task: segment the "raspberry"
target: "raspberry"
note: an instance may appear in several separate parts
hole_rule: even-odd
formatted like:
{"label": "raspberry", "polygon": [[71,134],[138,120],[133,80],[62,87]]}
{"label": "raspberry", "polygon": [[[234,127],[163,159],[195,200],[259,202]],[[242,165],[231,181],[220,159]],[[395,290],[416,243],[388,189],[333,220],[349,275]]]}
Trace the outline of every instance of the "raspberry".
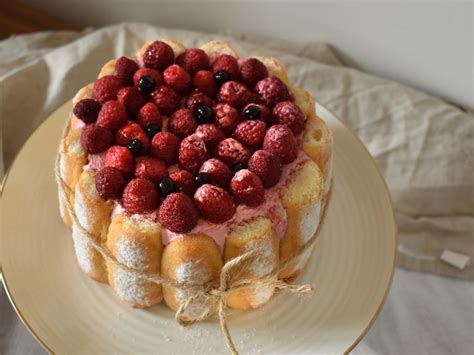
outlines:
{"label": "raspberry", "polygon": [[287,87],[278,77],[274,76],[270,76],[263,79],[258,82],[255,87],[255,91],[259,100],[264,104],[270,108],[273,108],[278,102],[291,100],[291,96]]}
{"label": "raspberry", "polygon": [[284,101],[279,103],[273,108],[272,113],[273,117],[278,123],[287,125],[293,132],[296,135],[304,130],[305,122],[305,118],[304,114],[300,108],[294,102],[288,101]]}
{"label": "raspberry", "polygon": [[95,178],[95,185],[100,197],[103,199],[115,199],[120,197],[124,188],[126,184],[126,181],[122,173],[118,170],[112,167],[106,167],[98,171]]}
{"label": "raspberry", "polygon": [[263,79],[268,76],[268,71],[265,65],[259,60],[255,58],[250,58],[245,60],[240,69],[240,74],[242,79],[245,83],[252,87],[259,81]]}
{"label": "raspberry", "polygon": [[138,139],[142,143],[143,147],[140,154],[145,154],[148,150],[150,146],[149,140],[147,136],[141,127],[136,123],[129,123],[118,130],[115,136],[115,144],[123,146],[127,146],[130,141],[134,139]]}
{"label": "raspberry", "polygon": [[96,121],[99,112],[101,108],[101,104],[97,101],[92,99],[83,99],[76,103],[73,109],[73,112],[76,117],[81,120],[85,123],[92,123]]}
{"label": "raspberry", "polygon": [[130,119],[134,119],[136,116],[139,110],[146,102],[146,98],[141,91],[134,87],[125,87],[118,92],[117,97],[117,101],[121,103],[125,108],[127,114]]}
{"label": "raspberry", "polygon": [[103,77],[96,80],[93,87],[93,97],[101,103],[104,103],[110,100],[115,100],[117,96],[118,91],[124,87],[122,81],[118,78],[112,75],[108,75]]}
{"label": "raspberry", "polygon": [[215,97],[217,93],[218,89],[213,73],[209,71],[201,70],[196,72],[193,79],[193,85],[202,92],[210,97]]}
{"label": "raspberry", "polygon": [[238,125],[233,135],[238,141],[247,146],[254,149],[260,147],[263,141],[266,131],[266,125],[263,121],[257,120],[247,120],[238,124]]}
{"label": "raspberry", "polygon": [[131,86],[133,82],[134,73],[139,69],[138,65],[135,61],[123,56],[116,61],[115,68],[115,76],[121,80],[124,85]]}
{"label": "raspberry", "polygon": [[105,128],[93,124],[91,125],[87,125],[82,131],[80,140],[82,148],[86,153],[91,154],[96,154],[106,150],[108,148],[113,144],[113,134],[109,129]]}
{"label": "raspberry", "polygon": [[105,154],[103,162],[105,167],[112,167],[117,169],[127,177],[131,176],[134,170],[135,166],[135,162],[132,154],[128,148],[120,146],[111,146]]}
{"label": "raspberry", "polygon": [[163,161],[168,164],[174,164],[177,160],[180,143],[180,139],[172,133],[166,132],[158,132],[153,138],[151,144],[151,149],[150,154],[154,157]]}
{"label": "raspberry", "polygon": [[218,98],[219,102],[223,102],[240,109],[247,104],[252,101],[253,97],[252,93],[246,88],[244,84],[236,81],[228,81],[222,85],[220,89],[218,94]]}
{"label": "raspberry", "polygon": [[195,191],[194,180],[194,175],[189,172],[186,170],[177,170],[170,174],[170,177],[174,182],[177,190],[191,196],[193,195]]}
{"label": "raspberry", "polygon": [[214,101],[202,92],[196,89],[187,97],[185,104],[185,107],[189,109],[194,112],[194,111],[198,106],[202,106],[213,107],[214,103]]}
{"label": "raspberry", "polygon": [[236,163],[245,163],[249,160],[250,156],[250,151],[238,141],[232,138],[226,138],[217,144],[216,148],[215,157],[223,161],[228,165],[232,165]]}
{"label": "raspberry", "polygon": [[189,171],[192,173],[197,173],[200,167],[208,157],[207,150],[204,141],[196,135],[194,134],[189,136],[182,141],[180,145],[178,157],[180,167]]}
{"label": "raspberry", "polygon": [[227,188],[229,182],[232,177],[232,174],[228,166],[221,161],[215,158],[211,158],[203,163],[199,171],[201,173],[206,173],[211,180],[213,184],[217,185],[223,188]]}
{"label": "raspberry", "polygon": [[232,179],[230,183],[230,190],[240,203],[243,203],[249,206],[255,207],[259,205],[263,202],[264,196],[264,187],[260,178],[254,173],[247,169],[242,169],[237,172]]}
{"label": "raspberry", "polygon": [[209,59],[206,53],[202,49],[196,48],[190,48],[176,58],[176,63],[182,67],[191,74],[193,74],[201,70],[205,70],[209,69]]}
{"label": "raspberry", "polygon": [[199,214],[190,197],[183,193],[172,193],[166,197],[159,209],[159,220],[161,225],[165,228],[176,233],[185,233],[190,231],[197,225]]}
{"label": "raspberry", "polygon": [[180,93],[185,93],[189,91],[191,87],[191,77],[188,72],[186,72],[183,68],[175,64],[168,67],[163,73],[164,80],[166,84],[175,90]]}
{"label": "raspberry", "polygon": [[133,77],[133,80],[134,86],[138,86],[138,83],[141,77],[145,76],[149,76],[153,78],[156,87],[157,87],[163,83],[163,78],[161,73],[156,70],[149,68],[140,68],[140,69],[136,71]]}
{"label": "raspberry", "polygon": [[135,178],[130,181],[125,188],[122,196],[122,200],[123,206],[128,213],[132,214],[149,212],[153,210],[157,207],[158,203],[158,194],[157,189],[154,183],[146,179],[139,178]]}
{"label": "raspberry", "polygon": [[[254,103],[251,103],[247,105],[242,109],[242,116],[246,119],[257,119],[263,121],[268,125],[266,126],[272,126],[272,125],[277,123],[274,119],[272,115],[270,110],[266,106]],[[248,113],[248,109],[253,106],[257,107],[259,112],[258,117],[255,118],[250,116]]]}
{"label": "raspberry", "polygon": [[198,126],[195,133],[200,138],[204,141],[208,150],[213,150],[218,143],[226,137],[223,132],[213,124],[203,124]]}
{"label": "raspberry", "polygon": [[282,171],[282,165],[280,160],[277,155],[268,151],[264,150],[257,150],[251,157],[248,163],[248,169],[253,172],[258,176],[259,176],[265,188],[271,187],[277,184],[281,177]]}
{"label": "raspberry", "polygon": [[146,157],[137,159],[135,170],[135,177],[140,178],[145,178],[155,183],[157,183],[162,179],[167,176],[168,176],[168,172],[166,164],[160,160],[148,157]]}
{"label": "raspberry", "polygon": [[161,115],[158,108],[154,103],[148,102],[139,109],[137,116],[137,122],[144,130],[148,126],[152,124],[156,124],[162,127],[162,120]]}
{"label": "raspberry", "polygon": [[125,109],[123,105],[117,101],[107,101],[102,107],[98,115],[97,121],[97,125],[102,127],[107,128],[113,131],[117,131],[121,127],[127,123],[127,117]]}
{"label": "raspberry", "polygon": [[190,135],[195,131],[198,126],[197,122],[192,113],[191,110],[185,109],[180,109],[174,113],[170,119],[168,123],[168,127],[169,131],[177,136],[182,139]]}
{"label": "raspberry", "polygon": [[269,128],[265,136],[263,144],[263,149],[267,150],[277,155],[280,159],[283,164],[289,163],[296,159],[298,152],[298,148],[296,139],[292,131],[285,125],[278,124],[273,126]]}
{"label": "raspberry", "polygon": [[169,45],[161,41],[155,41],[148,46],[145,51],[143,55],[143,61],[146,67],[162,71],[163,70],[174,63],[175,58],[173,50]]}
{"label": "raspberry", "polygon": [[203,217],[213,223],[222,223],[232,218],[236,210],[236,207],[230,194],[222,188],[209,184],[205,184],[198,188],[194,195],[194,202],[200,213]]}
{"label": "raspberry", "polygon": [[230,78],[230,80],[237,80],[239,77],[239,68],[238,64],[237,59],[232,56],[227,54],[223,54],[218,57],[214,62],[212,66],[212,71],[214,74],[222,70],[226,71]]}
{"label": "raspberry", "polygon": [[151,92],[151,99],[159,109],[161,113],[168,116],[172,114],[179,108],[181,103],[181,99],[177,92],[168,86],[163,85]]}
{"label": "raspberry", "polygon": [[216,123],[217,126],[227,133],[231,133],[235,128],[241,119],[239,114],[237,110],[228,104],[219,103],[214,107],[214,111]]}

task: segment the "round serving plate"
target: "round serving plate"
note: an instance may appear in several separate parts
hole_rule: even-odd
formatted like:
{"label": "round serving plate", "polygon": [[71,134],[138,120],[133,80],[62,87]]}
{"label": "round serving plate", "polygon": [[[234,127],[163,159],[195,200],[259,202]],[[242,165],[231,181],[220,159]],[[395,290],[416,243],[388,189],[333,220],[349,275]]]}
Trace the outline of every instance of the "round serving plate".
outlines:
{"label": "round serving plate", "polygon": [[[2,226],[0,254],[4,286],[17,313],[36,339],[48,350],[55,353],[228,353],[217,319],[211,319],[186,328],[180,327],[174,320],[174,313],[163,304],[144,310],[132,309],[117,300],[108,286],[93,281],[80,271],[75,259],[70,232],[59,216],[56,185],[54,180],[53,167],[60,137],[72,105],[69,101],[50,116],[34,133],[21,150],[11,167],[3,189],[2,202]],[[389,192],[375,162],[364,146],[350,130],[322,106],[317,105],[317,114],[327,122],[334,134],[333,189],[326,220],[309,263],[296,283],[313,283],[316,292],[310,297],[281,292],[262,308],[246,312],[228,311],[228,325],[237,348],[241,353],[342,353],[350,351],[364,336],[381,310],[391,284],[396,258],[396,229]]]}

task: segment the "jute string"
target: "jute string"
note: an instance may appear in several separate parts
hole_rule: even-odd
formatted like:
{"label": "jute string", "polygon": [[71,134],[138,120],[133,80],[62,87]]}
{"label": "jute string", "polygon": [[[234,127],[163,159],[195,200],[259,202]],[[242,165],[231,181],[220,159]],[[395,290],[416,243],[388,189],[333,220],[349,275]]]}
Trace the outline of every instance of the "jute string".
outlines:
{"label": "jute string", "polygon": [[[222,331],[228,348],[233,355],[238,353],[228,329],[226,318],[227,298],[229,293],[246,287],[265,286],[273,287],[277,290],[283,290],[301,294],[310,294],[314,291],[312,284],[294,285],[278,278],[278,274],[307,250],[313,246],[322,228],[329,198],[327,200],[320,223],[316,232],[305,244],[301,246],[286,260],[264,276],[256,278],[232,279],[232,270],[237,267],[244,268],[255,257],[261,252],[258,248],[243,254],[225,263],[222,268],[219,283],[213,282],[200,285],[190,284],[168,279],[163,279],[158,273],[148,273],[131,268],[117,260],[111,252],[105,247],[87,230],[81,224],[71,203],[74,192],[63,179],[60,172],[60,166],[63,153],[61,147],[55,162],[55,175],[61,196],[65,203],[66,208],[80,232],[85,236],[92,247],[100,253],[104,259],[119,268],[139,278],[159,285],[179,288],[186,291],[189,296],[176,312],[175,319],[181,326],[188,326],[206,319],[217,313]],[[185,318],[185,311],[198,299],[203,306],[201,314],[191,320]],[[66,136],[70,126],[70,121],[64,130],[64,137]]]}

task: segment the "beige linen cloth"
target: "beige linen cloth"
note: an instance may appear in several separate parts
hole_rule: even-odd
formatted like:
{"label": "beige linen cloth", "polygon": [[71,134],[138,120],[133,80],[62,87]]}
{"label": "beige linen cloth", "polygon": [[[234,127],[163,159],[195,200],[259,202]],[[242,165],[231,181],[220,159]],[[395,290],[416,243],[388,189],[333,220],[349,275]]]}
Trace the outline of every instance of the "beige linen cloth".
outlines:
{"label": "beige linen cloth", "polygon": [[[72,98],[79,88],[94,80],[100,67],[110,58],[133,54],[146,41],[162,38],[174,38],[189,46],[197,46],[211,39],[220,38],[230,42],[241,55],[268,55],[277,57],[286,65],[291,79],[311,92],[317,101],[328,108],[355,130],[379,164],[385,176],[393,197],[399,231],[399,266],[412,270],[436,273],[469,280],[474,280],[474,268],[471,264],[474,257],[474,162],[474,115],[436,98],[394,82],[371,76],[351,68],[344,67],[328,46],[322,43],[299,44],[239,35],[220,35],[159,28],[142,24],[124,24],[93,31],[87,30],[82,33],[64,32],[48,32],[12,37],[0,42],[0,153],[0,176],[5,173],[21,146],[39,124],[64,102]],[[463,271],[441,262],[439,257],[444,248],[471,256],[471,263]]]}

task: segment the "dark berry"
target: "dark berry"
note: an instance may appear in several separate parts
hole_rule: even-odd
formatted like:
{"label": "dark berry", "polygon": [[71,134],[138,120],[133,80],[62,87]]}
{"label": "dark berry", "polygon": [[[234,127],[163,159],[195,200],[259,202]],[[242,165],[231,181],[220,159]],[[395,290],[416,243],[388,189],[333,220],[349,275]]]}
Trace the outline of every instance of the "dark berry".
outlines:
{"label": "dark berry", "polygon": [[169,177],[165,177],[159,182],[158,186],[159,192],[162,199],[166,199],[165,198],[176,190],[175,182]]}
{"label": "dark berry", "polygon": [[143,148],[143,144],[140,140],[136,139],[133,139],[127,143],[127,148],[131,151],[133,155],[139,155]]}
{"label": "dark berry", "polygon": [[214,74],[214,77],[216,81],[219,85],[221,85],[230,80],[230,77],[226,70],[220,70]]}
{"label": "dark berry", "polygon": [[155,81],[152,77],[148,75],[144,75],[139,79],[138,84],[139,88],[146,94],[148,94],[152,92],[154,90],[155,86]]}
{"label": "dark berry", "polygon": [[199,124],[204,124],[212,122],[214,116],[214,112],[213,111],[210,107],[206,106],[198,106],[194,111],[194,115],[196,119]]}
{"label": "dark berry", "polygon": [[239,171],[247,168],[245,164],[240,162],[233,164],[230,168],[233,175],[234,175]]}
{"label": "dark berry", "polygon": [[74,115],[81,120],[86,123],[92,123],[96,121],[101,108],[101,104],[97,101],[92,99],[84,99],[75,104],[73,111]]}
{"label": "dark berry", "polygon": [[197,189],[205,184],[210,184],[211,182],[211,180],[209,176],[205,173],[199,173],[195,178],[195,185]]}
{"label": "dark berry", "polygon": [[243,113],[245,118],[252,120],[257,119],[260,117],[261,112],[258,106],[254,105],[250,105],[245,109]]}
{"label": "dark berry", "polygon": [[150,139],[152,139],[155,135],[161,131],[161,129],[160,125],[156,124],[150,124],[145,128],[145,132]]}

